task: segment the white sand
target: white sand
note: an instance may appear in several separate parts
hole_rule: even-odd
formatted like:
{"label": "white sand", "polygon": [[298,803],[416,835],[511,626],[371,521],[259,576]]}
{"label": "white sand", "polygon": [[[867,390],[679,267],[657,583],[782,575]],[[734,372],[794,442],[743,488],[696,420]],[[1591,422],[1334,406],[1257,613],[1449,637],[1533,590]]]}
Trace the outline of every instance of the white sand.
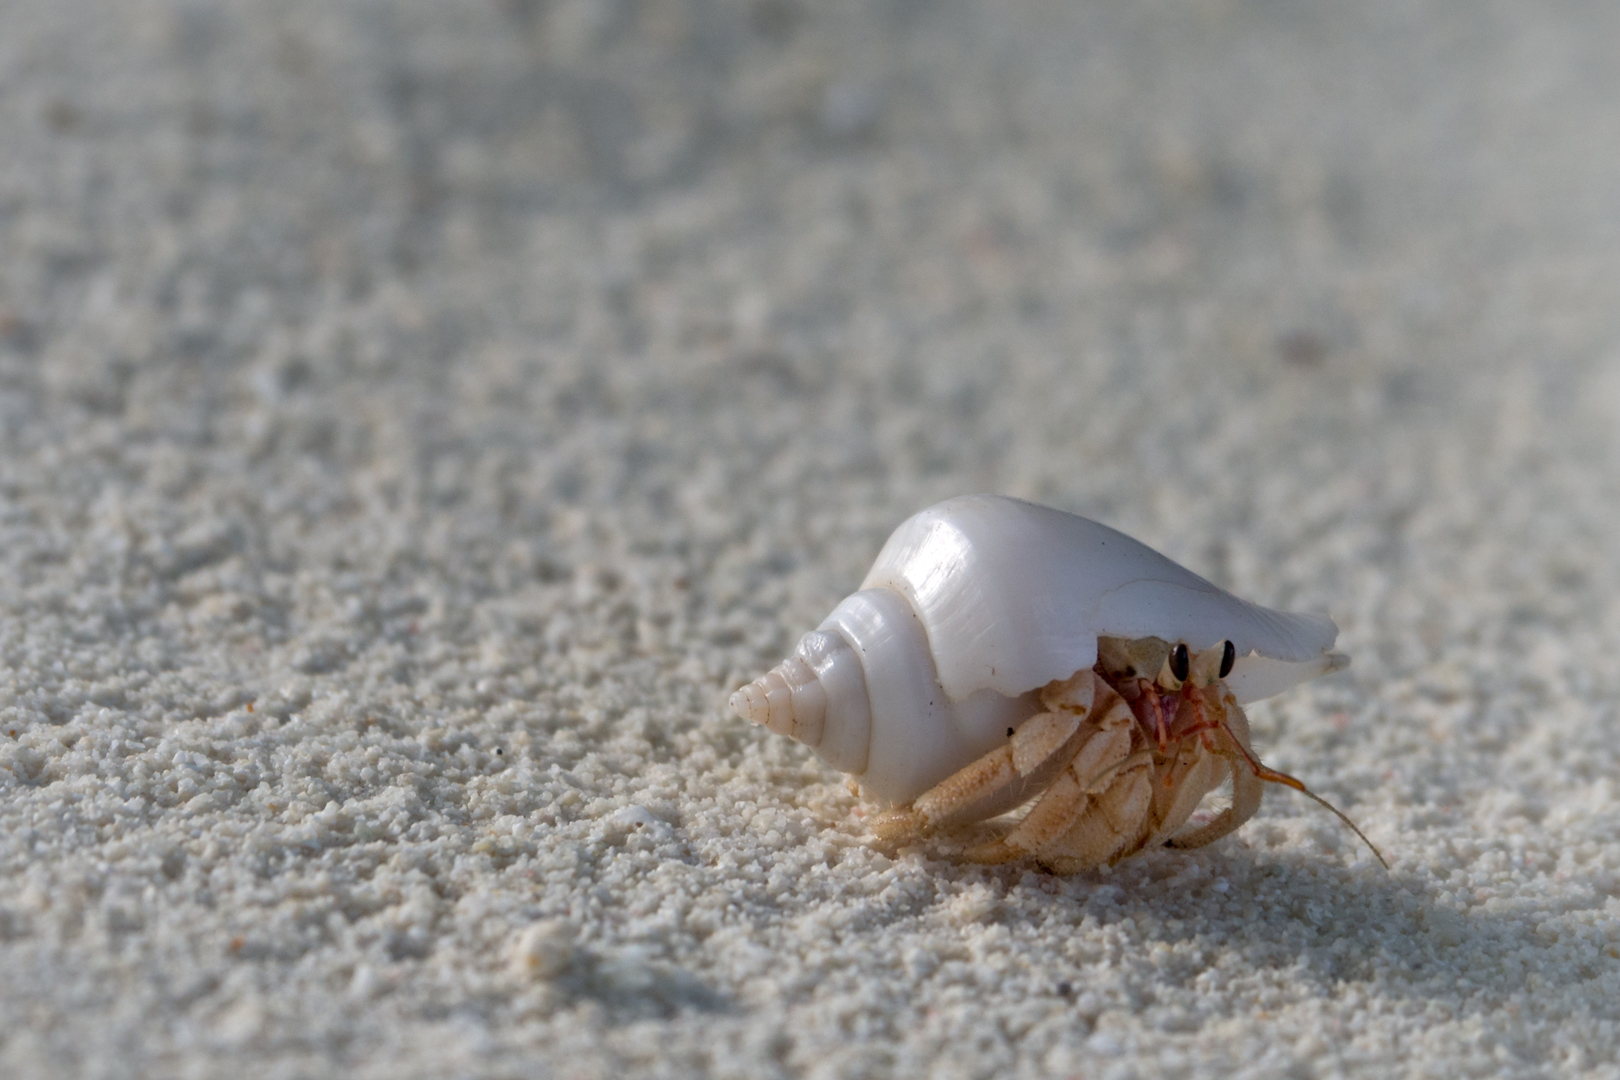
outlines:
{"label": "white sand", "polygon": [[[805,0],[506,0],[465,4],[83,0],[0,9],[0,1073],[8,1077],[1620,1076],[1620,193],[1620,7],[1610,4],[941,3],[812,4]],[[868,846],[855,803],[808,753],[725,715],[726,693],[776,660],[858,580],[889,528],[926,503],[976,489],[1022,495],[1107,520],[1255,601],[1334,614],[1355,667],[1253,711],[1258,746],[1355,816],[1395,863],[1386,874],[1328,814],[1283,791],[1230,840],[1071,878],[953,865],[936,847],[888,858]]]}

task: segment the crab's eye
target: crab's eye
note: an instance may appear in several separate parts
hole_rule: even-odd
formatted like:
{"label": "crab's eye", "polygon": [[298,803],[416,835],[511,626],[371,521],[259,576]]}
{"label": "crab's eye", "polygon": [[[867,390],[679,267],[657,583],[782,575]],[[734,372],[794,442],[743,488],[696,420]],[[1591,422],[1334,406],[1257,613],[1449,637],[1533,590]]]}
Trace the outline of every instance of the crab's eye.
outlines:
{"label": "crab's eye", "polygon": [[1173,676],[1179,681],[1185,682],[1190,672],[1190,658],[1187,646],[1183,643],[1178,643],[1169,655],[1169,665]]}
{"label": "crab's eye", "polygon": [[1229,640],[1225,640],[1223,647],[1223,652],[1218,677],[1224,680],[1231,672],[1235,664],[1236,654],[1234,644]]}

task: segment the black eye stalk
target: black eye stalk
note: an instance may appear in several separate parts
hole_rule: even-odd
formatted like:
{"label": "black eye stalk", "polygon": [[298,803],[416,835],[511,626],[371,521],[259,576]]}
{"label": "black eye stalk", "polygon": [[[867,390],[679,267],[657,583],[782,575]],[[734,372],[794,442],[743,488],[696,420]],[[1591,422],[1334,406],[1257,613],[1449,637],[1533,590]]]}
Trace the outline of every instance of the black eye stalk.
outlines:
{"label": "black eye stalk", "polygon": [[[1170,652],[1168,662],[1171,675],[1179,682],[1186,682],[1190,676],[1191,662],[1190,651],[1185,643],[1177,643]],[[1232,671],[1235,665],[1236,655],[1235,645],[1229,640],[1225,640],[1223,645],[1218,678],[1225,679]]]}
{"label": "black eye stalk", "polygon": [[1172,675],[1180,682],[1186,682],[1190,672],[1190,659],[1188,647],[1183,643],[1178,643],[1172,651],[1169,657],[1169,664]]}

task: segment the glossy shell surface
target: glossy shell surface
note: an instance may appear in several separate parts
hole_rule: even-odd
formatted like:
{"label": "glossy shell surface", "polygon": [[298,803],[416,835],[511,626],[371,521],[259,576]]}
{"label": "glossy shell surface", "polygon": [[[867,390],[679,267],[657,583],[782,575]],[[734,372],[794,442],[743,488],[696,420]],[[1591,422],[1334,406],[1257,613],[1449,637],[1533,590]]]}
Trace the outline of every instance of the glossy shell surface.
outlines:
{"label": "glossy shell surface", "polygon": [[1288,687],[1276,662],[1303,665],[1294,672],[1303,680],[1319,673],[1317,662],[1334,644],[1338,629],[1327,617],[1277,612],[1235,597],[1129,536],[1091,520],[1020,500],[986,494],[951,499],[914,515],[893,532],[862,584],[862,589],[886,587],[904,596],[922,623],[942,689],[956,701],[984,688],[1015,697],[1094,665],[1099,637],[1155,638],[1184,643],[1195,652],[1229,639],[1240,659],[1229,683],[1240,702],[1257,699],[1242,692],[1244,667],[1277,669],[1264,697]]}

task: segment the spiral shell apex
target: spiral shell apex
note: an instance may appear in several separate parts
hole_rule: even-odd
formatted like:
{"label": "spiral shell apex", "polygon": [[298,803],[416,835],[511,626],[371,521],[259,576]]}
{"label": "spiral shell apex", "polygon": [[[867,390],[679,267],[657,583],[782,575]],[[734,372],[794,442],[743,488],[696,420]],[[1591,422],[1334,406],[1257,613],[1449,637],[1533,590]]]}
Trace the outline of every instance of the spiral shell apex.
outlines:
{"label": "spiral shell apex", "polygon": [[843,772],[858,774],[866,770],[869,745],[870,711],[864,672],[851,646],[835,633],[815,631],[803,636],[794,654],[756,681],[733,693],[729,706],[741,717],[813,748],[827,763]]}
{"label": "spiral shell apex", "polygon": [[737,714],[753,723],[812,747],[819,746],[823,732],[826,708],[826,696],[813,670],[797,657],[790,657],[758,680],[738,690],[730,700],[731,707]]}

